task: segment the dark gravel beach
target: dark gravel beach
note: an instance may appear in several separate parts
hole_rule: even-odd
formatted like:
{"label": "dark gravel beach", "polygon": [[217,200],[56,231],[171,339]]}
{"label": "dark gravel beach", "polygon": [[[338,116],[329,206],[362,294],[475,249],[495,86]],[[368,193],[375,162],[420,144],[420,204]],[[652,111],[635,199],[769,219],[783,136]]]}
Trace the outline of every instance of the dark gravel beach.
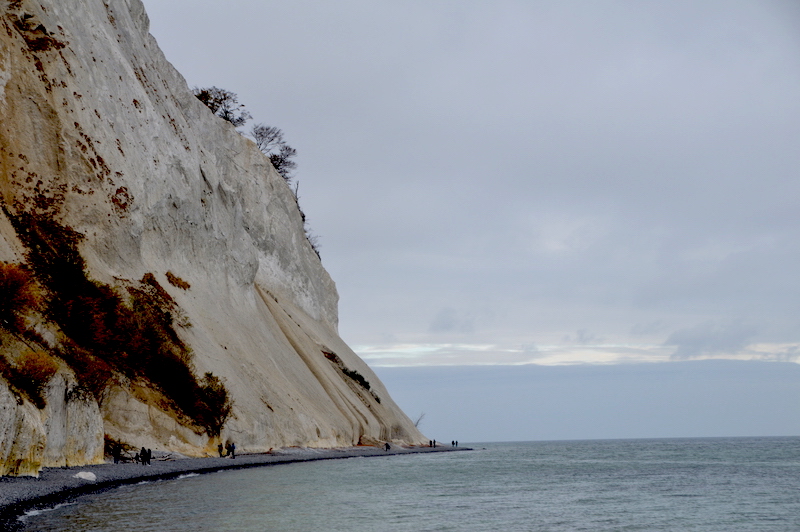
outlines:
{"label": "dark gravel beach", "polygon": [[[381,448],[368,446],[334,449],[291,448],[276,450],[270,453],[250,454],[237,454],[236,459],[215,457],[170,459],[168,455],[154,458],[150,467],[131,462],[117,464],[109,463],[97,465],[56,468],[44,468],[38,477],[0,477],[0,529],[9,529],[18,516],[28,509],[49,506],[78,495],[106,490],[120,485],[149,480],[160,480],[174,478],[186,473],[208,473],[226,469],[258,467],[280,464],[335,459],[381,456],[400,454],[471,450],[443,445],[435,447],[409,447],[393,446],[388,452]],[[94,481],[75,476],[79,473],[90,473],[94,475]]]}

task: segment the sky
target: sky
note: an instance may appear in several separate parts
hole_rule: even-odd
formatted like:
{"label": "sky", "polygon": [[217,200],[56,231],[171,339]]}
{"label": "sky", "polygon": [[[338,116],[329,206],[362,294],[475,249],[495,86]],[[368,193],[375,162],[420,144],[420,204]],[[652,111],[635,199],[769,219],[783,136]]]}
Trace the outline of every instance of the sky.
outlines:
{"label": "sky", "polygon": [[[235,92],[257,122],[279,127],[298,153],[296,177],[300,201],[340,295],[340,334],[380,375],[412,418],[425,406],[407,398],[419,383],[447,375],[449,404],[430,400],[421,429],[455,433],[456,399],[479,393],[526,416],[522,402],[550,371],[570,385],[548,388],[559,405],[596,404],[598,422],[621,411],[612,393],[591,398],[582,392],[604,381],[610,388],[640,381],[634,401],[655,409],[672,407],[670,430],[631,429],[597,430],[585,423],[566,429],[581,413],[553,416],[550,431],[462,427],[475,440],[617,437],[760,435],[800,435],[800,402],[787,377],[800,389],[800,286],[796,267],[800,258],[800,4],[788,0],[635,2],[615,1],[344,0],[340,2],[237,0],[145,1],[155,38],[190,86],[219,86]],[[704,397],[705,386],[716,389],[731,415],[720,417],[710,402],[697,399],[695,417],[677,407],[679,397]],[[724,370],[751,377],[749,400],[756,410],[733,406],[742,396],[742,380],[714,377]],[[475,387],[473,372],[519,377],[491,379],[495,388]],[[782,412],[783,421],[768,425],[755,407]],[[677,378],[676,368],[685,368],[694,378]]]}

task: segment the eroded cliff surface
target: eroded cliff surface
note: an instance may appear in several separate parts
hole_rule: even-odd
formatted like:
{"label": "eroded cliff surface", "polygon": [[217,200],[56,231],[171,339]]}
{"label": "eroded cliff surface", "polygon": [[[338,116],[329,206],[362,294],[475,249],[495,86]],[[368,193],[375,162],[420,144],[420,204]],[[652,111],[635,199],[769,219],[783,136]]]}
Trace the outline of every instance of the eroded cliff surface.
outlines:
{"label": "eroded cliff surface", "polygon": [[[0,414],[4,422],[0,438],[0,474],[32,474],[40,467],[101,461],[103,435],[128,444],[197,455],[213,451],[219,441],[232,440],[244,452],[294,445],[331,447],[378,441],[417,443],[427,441],[393,402],[380,381],[337,335],[337,290],[305,236],[294,194],[255,145],[194,98],[180,74],[169,64],[148,32],[148,20],[140,0],[0,0],[0,249],[0,262],[25,265],[44,301],[15,328],[6,322],[0,333],[0,349],[8,367],[23,363],[27,352],[44,352],[55,361],[39,406],[4,379],[0,379]],[[188,368],[197,379],[209,372],[223,380],[234,406],[219,436],[191,417],[191,397],[170,397],[168,374]]]}

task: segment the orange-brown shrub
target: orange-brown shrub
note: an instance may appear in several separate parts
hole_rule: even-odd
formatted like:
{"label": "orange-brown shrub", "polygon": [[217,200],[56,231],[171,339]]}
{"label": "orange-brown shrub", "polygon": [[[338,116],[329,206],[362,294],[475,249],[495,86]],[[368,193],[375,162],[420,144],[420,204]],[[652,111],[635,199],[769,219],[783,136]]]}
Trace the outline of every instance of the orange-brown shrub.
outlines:
{"label": "orange-brown shrub", "polygon": [[188,290],[191,286],[190,284],[174,274],[170,271],[166,271],[166,276],[169,283],[176,287],[180,288],[184,290]]}
{"label": "orange-brown shrub", "polygon": [[30,311],[39,309],[42,301],[41,293],[28,270],[18,264],[5,262],[0,262],[0,324],[13,332],[21,332],[25,329],[24,318]]}
{"label": "orange-brown shrub", "polygon": [[44,408],[45,402],[43,393],[47,384],[57,371],[58,365],[54,358],[47,353],[36,351],[26,353],[17,361],[16,368],[9,374],[11,383],[21,391],[39,408]]}
{"label": "orange-brown shrub", "polygon": [[80,348],[71,340],[67,339],[58,354],[70,367],[75,372],[80,386],[72,389],[72,396],[79,397],[92,397],[100,402],[107,385],[113,378],[113,368],[103,360],[93,355],[88,351]]}
{"label": "orange-brown shrub", "polygon": [[45,386],[57,371],[58,366],[53,357],[46,353],[38,351],[32,351],[24,354],[17,363],[18,371],[24,376],[41,386]]}

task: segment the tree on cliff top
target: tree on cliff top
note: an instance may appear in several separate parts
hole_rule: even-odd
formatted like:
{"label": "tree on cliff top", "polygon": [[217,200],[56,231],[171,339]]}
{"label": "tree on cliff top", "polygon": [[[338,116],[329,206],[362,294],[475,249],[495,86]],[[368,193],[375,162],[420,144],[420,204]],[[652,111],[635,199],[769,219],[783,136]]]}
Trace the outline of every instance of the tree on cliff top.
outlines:
{"label": "tree on cliff top", "polygon": [[241,126],[253,117],[244,109],[244,105],[238,103],[238,95],[230,91],[213,86],[208,88],[200,88],[196,87],[192,89],[193,94],[216,115],[237,127]]}
{"label": "tree on cliff top", "polygon": [[288,145],[283,138],[283,133],[279,128],[262,124],[256,124],[251,131],[251,135],[255,141],[257,146],[264,154],[268,156],[274,168],[287,182],[291,180],[293,171],[298,164],[292,160],[296,155],[296,150]]}

